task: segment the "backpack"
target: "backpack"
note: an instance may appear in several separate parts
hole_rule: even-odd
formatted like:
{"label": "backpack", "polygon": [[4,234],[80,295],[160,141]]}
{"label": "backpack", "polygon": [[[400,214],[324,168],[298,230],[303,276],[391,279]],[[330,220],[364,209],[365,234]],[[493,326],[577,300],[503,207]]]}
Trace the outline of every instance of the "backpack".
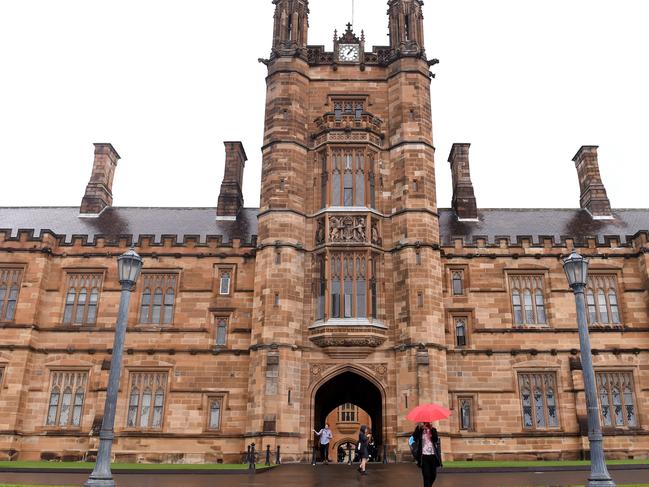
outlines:
{"label": "backpack", "polygon": [[412,434],[409,438],[408,442],[411,453],[412,454],[414,459],[417,460],[418,443],[413,435]]}

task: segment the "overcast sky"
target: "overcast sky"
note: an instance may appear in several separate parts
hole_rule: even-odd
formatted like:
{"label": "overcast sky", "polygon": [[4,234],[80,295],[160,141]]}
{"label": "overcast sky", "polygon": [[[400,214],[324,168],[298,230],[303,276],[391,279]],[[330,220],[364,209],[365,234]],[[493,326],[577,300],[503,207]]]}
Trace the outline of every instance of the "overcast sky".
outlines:
{"label": "overcast sky", "polygon": [[[78,206],[90,175],[94,142],[111,142],[121,155],[113,190],[116,206],[215,206],[223,171],[223,140],[242,140],[250,160],[245,168],[245,206],[258,206],[266,69],[256,59],[270,55],[273,7],[271,0],[0,0],[0,206]],[[580,191],[572,158],[581,145],[599,145],[601,173],[613,207],[649,207],[646,192],[649,169],[649,152],[645,147],[649,133],[648,0],[427,0],[425,6],[426,51],[440,60],[432,86],[433,116],[439,207],[450,206],[451,188],[447,158],[452,142],[470,142],[472,175],[479,207],[578,207]],[[331,47],[334,27],[342,30],[351,17],[351,0],[311,0],[309,43]],[[364,29],[369,44],[387,45],[386,0],[356,0],[355,30]]]}

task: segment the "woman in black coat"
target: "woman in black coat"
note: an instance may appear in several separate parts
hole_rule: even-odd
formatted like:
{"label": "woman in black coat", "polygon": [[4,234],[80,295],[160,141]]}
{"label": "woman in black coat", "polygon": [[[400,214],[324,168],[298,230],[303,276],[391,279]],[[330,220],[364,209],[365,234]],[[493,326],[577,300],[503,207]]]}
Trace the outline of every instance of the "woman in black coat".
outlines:
{"label": "woman in black coat", "polygon": [[424,487],[431,487],[436,480],[437,468],[442,466],[441,444],[437,430],[429,423],[424,423],[417,426],[413,434],[415,442],[414,454],[418,465],[422,470],[423,482]]}
{"label": "woman in black coat", "polygon": [[370,430],[366,425],[362,425],[360,429],[359,436],[359,456],[361,460],[360,465],[358,469],[361,473],[361,475],[367,475],[366,470],[366,465],[369,458],[369,450],[368,446],[371,438]]}

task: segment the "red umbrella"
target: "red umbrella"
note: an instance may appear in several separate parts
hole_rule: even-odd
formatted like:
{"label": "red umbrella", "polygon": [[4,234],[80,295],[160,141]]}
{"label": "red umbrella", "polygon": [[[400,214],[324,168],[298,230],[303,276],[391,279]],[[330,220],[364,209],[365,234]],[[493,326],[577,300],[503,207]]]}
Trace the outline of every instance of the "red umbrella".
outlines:
{"label": "red umbrella", "polygon": [[447,418],[451,415],[451,411],[437,404],[430,403],[420,405],[413,409],[405,418],[414,422],[432,422]]}

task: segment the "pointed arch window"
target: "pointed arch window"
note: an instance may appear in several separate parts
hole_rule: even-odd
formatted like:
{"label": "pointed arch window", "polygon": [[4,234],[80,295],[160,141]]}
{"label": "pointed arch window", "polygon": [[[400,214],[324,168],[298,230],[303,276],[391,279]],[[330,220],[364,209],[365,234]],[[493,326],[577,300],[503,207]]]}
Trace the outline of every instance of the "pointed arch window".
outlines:
{"label": "pointed arch window", "polygon": [[0,268],[0,322],[11,322],[14,320],[22,277],[23,272],[22,269],[16,268]]}
{"label": "pointed arch window", "polygon": [[460,429],[462,431],[474,431],[473,410],[473,397],[459,397],[458,400],[459,409]]}
{"label": "pointed arch window", "polygon": [[142,294],[140,304],[139,320],[140,324],[169,325],[173,323],[178,275],[174,273],[167,274],[163,273],[148,273],[143,275]]}
{"label": "pointed arch window", "polygon": [[129,399],[127,419],[127,427],[143,430],[162,430],[168,377],[168,372],[132,372],[130,378]]}
{"label": "pointed arch window", "polygon": [[54,371],[51,375],[50,393],[46,421],[46,426],[50,427],[65,428],[77,428],[81,426],[82,416],[87,384],[88,371]]}
{"label": "pointed arch window", "polygon": [[[358,318],[366,318],[369,312],[374,317],[376,310],[376,286],[374,275],[368,277],[368,257],[367,253],[345,252],[337,252],[332,255],[331,260],[331,317],[347,319]],[[367,297],[369,293],[370,295],[369,310]],[[371,266],[375,265],[373,259]]]}
{"label": "pointed arch window", "polygon": [[228,270],[220,270],[219,291],[219,295],[231,295],[231,290],[232,272],[229,268]]}
{"label": "pointed arch window", "polygon": [[460,296],[464,294],[464,272],[461,270],[451,270],[452,291],[453,296]]}
{"label": "pointed arch window", "polygon": [[76,273],[74,274],[69,274],[63,316],[63,324],[70,325],[92,325],[96,324],[100,290],[102,285],[103,275],[98,273]]}
{"label": "pointed arch window", "polygon": [[209,397],[208,400],[208,429],[217,431],[221,429],[221,419],[223,407],[223,397]]}
{"label": "pointed arch window", "polygon": [[467,344],[467,317],[457,317],[454,319],[455,331],[455,339],[457,347],[465,347]]}
{"label": "pointed arch window", "polygon": [[512,312],[515,325],[543,325],[547,324],[547,316],[544,293],[544,280],[542,275],[512,275],[510,278],[510,288],[512,303]]}
{"label": "pointed arch window", "polygon": [[559,418],[557,402],[556,373],[520,373],[518,377],[522,411],[523,425],[524,429],[537,430],[546,430],[559,428]]}
{"label": "pointed arch window", "polygon": [[634,387],[633,372],[596,372],[596,380],[602,425],[609,428],[634,428],[638,426]]}
{"label": "pointed arch window", "polygon": [[320,156],[321,174],[321,207],[325,208],[327,201],[326,193],[330,195],[330,205],[336,207],[375,207],[376,192],[375,187],[375,153],[368,149],[360,148],[333,148],[330,152],[331,156],[331,167],[327,166],[327,152],[322,152]]}
{"label": "pointed arch window", "polygon": [[228,318],[223,317],[216,317],[216,346],[222,347],[226,345],[227,341]]}
{"label": "pointed arch window", "polygon": [[617,280],[615,275],[595,274],[590,274],[586,291],[586,298],[588,309],[588,317],[590,324],[621,324],[621,317],[618,301],[617,286]]}
{"label": "pointed arch window", "polygon": [[326,263],[324,253],[316,257],[316,270],[317,274],[316,279],[316,321],[320,321],[325,319],[325,305],[326,297],[325,299],[326,285]]}

